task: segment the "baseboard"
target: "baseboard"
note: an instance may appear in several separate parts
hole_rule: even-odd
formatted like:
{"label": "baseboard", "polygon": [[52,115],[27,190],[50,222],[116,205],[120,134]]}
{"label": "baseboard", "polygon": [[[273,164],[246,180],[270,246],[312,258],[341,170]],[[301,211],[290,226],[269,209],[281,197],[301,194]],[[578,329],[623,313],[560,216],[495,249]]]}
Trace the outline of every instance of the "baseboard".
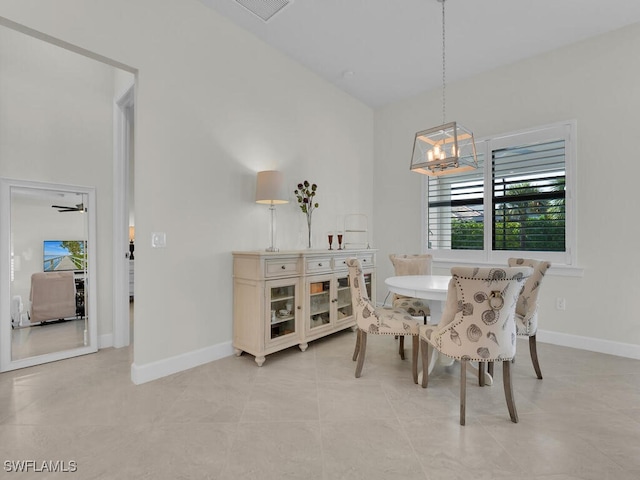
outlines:
{"label": "baseboard", "polygon": [[227,357],[234,353],[231,341],[223,343],[179,355],[147,364],[142,365],[132,364],[131,369],[131,379],[134,384],[141,384],[202,365],[219,359]]}
{"label": "baseboard", "polygon": [[542,330],[538,330],[536,337],[539,342],[574,348],[628,358],[636,359],[640,359],[640,345],[630,344],[588,337]]}
{"label": "baseboard", "polygon": [[[131,364],[131,379],[134,384],[141,384],[202,365],[216,360],[230,356],[234,353],[231,341],[216,345],[143,365]],[[640,359],[640,345],[630,344],[543,330],[538,330],[536,339],[540,342],[629,358]],[[112,334],[100,336],[100,344],[112,342]]]}
{"label": "baseboard", "polygon": [[100,349],[113,347],[114,343],[114,337],[112,333],[108,333],[110,334],[104,334],[99,336],[98,339],[98,348]]}

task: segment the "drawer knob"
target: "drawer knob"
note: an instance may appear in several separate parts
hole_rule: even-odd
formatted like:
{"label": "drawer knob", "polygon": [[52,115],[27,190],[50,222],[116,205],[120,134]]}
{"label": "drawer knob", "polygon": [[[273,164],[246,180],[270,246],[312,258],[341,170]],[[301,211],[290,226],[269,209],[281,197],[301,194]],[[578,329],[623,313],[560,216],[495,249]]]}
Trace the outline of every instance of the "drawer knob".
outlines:
{"label": "drawer knob", "polygon": [[281,269],[285,270],[287,268],[285,267],[287,266],[283,265],[282,264]]}
{"label": "drawer knob", "polygon": [[318,267],[322,267],[324,265],[322,263],[318,263]]}

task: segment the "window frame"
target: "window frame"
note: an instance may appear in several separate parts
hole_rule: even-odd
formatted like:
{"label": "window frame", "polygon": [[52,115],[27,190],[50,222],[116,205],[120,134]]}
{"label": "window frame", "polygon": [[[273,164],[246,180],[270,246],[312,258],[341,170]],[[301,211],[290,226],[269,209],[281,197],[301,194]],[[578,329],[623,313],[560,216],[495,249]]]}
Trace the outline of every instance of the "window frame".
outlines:
{"label": "window frame", "polygon": [[[436,266],[445,266],[450,263],[491,264],[506,264],[509,257],[544,258],[559,267],[577,267],[577,154],[577,121],[570,120],[506,133],[476,140],[476,148],[479,158],[483,159],[479,168],[483,168],[484,188],[483,196],[484,210],[484,250],[453,250],[429,248],[429,204],[428,189],[429,177],[425,176],[422,182],[422,239],[423,251],[432,255]],[[504,250],[493,250],[492,246],[493,224],[494,226],[492,203],[492,151],[504,148],[546,142],[563,138],[565,145],[565,252]]]}

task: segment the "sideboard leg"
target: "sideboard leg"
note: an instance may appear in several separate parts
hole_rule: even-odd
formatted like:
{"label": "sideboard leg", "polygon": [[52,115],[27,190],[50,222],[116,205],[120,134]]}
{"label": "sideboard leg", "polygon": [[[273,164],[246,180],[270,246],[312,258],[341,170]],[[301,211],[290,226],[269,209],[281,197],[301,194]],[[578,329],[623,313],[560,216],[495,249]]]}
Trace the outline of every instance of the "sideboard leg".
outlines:
{"label": "sideboard leg", "polygon": [[234,352],[235,356],[239,356],[238,357],[242,355],[243,351],[240,349],[234,348]]}
{"label": "sideboard leg", "polygon": [[306,350],[308,347],[308,343],[303,343],[299,344],[299,347],[302,352],[306,351]]}
{"label": "sideboard leg", "polygon": [[264,364],[265,360],[265,356],[256,356],[255,359],[256,364],[260,367]]}

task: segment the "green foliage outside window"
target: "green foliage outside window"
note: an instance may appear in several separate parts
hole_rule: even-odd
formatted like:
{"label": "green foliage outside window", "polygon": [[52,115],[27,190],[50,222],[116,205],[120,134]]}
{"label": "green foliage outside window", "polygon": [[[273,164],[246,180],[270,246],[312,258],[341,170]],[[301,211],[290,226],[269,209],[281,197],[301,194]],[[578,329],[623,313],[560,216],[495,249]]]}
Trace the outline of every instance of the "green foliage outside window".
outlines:
{"label": "green foliage outside window", "polygon": [[[494,205],[493,250],[534,251],[565,251],[565,216],[564,179],[561,181],[555,181],[542,187],[538,187],[525,183],[514,185],[504,191],[504,196],[498,198],[506,200]],[[484,246],[484,223],[467,219],[452,219],[452,249],[471,250],[482,250]],[[550,195],[557,198],[549,198]]]}

